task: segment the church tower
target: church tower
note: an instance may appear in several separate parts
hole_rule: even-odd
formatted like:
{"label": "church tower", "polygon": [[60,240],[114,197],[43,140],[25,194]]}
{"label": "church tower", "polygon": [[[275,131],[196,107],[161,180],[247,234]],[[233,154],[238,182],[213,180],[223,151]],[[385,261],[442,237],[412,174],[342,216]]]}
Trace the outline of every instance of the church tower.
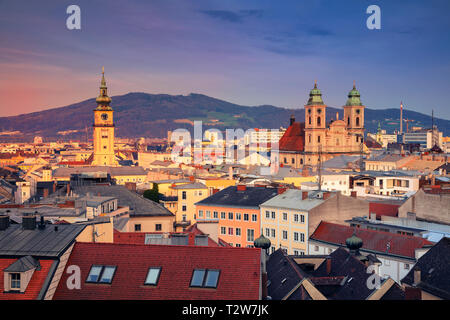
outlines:
{"label": "church tower", "polygon": [[117,166],[118,164],[115,158],[114,147],[114,133],[113,110],[110,106],[111,98],[108,96],[106,83],[104,75],[104,68],[102,68],[102,77],[100,89],[100,93],[96,100],[98,106],[94,111],[94,130],[93,134],[94,150],[92,164],[94,166]]}
{"label": "church tower", "polygon": [[364,137],[364,108],[365,108],[362,104],[359,91],[356,89],[355,82],[353,88],[348,95],[348,99],[344,107],[344,120],[346,124],[346,127],[349,133],[354,134],[358,134]]}
{"label": "church tower", "polygon": [[308,101],[305,107],[305,152],[319,152],[319,146],[323,144],[325,139],[326,125],[326,106],[322,99],[322,95],[321,90],[317,88],[317,81],[315,81],[314,88],[310,92],[310,96]]}

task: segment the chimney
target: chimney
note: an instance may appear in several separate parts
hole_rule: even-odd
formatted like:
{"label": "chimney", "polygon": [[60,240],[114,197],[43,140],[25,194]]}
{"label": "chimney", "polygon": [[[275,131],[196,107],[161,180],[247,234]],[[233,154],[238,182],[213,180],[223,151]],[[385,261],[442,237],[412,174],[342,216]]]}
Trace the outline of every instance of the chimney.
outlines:
{"label": "chimney", "polygon": [[331,192],[324,192],[323,195],[323,200],[328,200],[326,199],[330,198],[331,194]]}
{"label": "chimney", "polygon": [[419,267],[417,265],[414,269],[414,280],[413,285],[416,286],[421,282],[421,271]]}
{"label": "chimney", "polygon": [[25,230],[35,230],[36,228],[36,217],[35,215],[31,215],[29,216],[23,216],[22,219],[22,228]]}
{"label": "chimney", "polygon": [[10,222],[9,216],[7,215],[0,215],[0,231],[6,230],[9,226]]}
{"label": "chimney", "polygon": [[188,234],[188,245],[196,246],[195,245],[195,234],[191,232],[189,233]]}
{"label": "chimney", "polygon": [[49,190],[48,189],[44,189],[43,192],[43,198],[44,198],[48,197],[49,193]]}
{"label": "chimney", "polygon": [[70,194],[71,188],[70,187],[70,183],[68,183],[67,186],[67,196],[71,195]]}
{"label": "chimney", "polygon": [[286,188],[277,188],[277,193],[279,194],[283,194],[286,190]]}
{"label": "chimney", "polygon": [[308,191],[302,191],[302,200],[304,200],[308,198]]}
{"label": "chimney", "polygon": [[237,191],[246,191],[246,185],[238,185],[237,187]]}
{"label": "chimney", "polygon": [[436,183],[435,176],[434,173],[431,177],[431,185],[433,185],[433,187]]}
{"label": "chimney", "polygon": [[352,191],[351,193],[351,197],[357,198],[357,192],[356,191]]}
{"label": "chimney", "polygon": [[56,192],[56,183],[57,182],[53,183],[52,189],[53,187],[52,191],[53,189],[53,193]]}
{"label": "chimney", "polygon": [[38,228],[41,230],[45,229],[45,225],[44,216],[41,215],[40,220],[40,224],[39,222]]}
{"label": "chimney", "polygon": [[328,257],[326,259],[326,271],[328,275],[331,273],[331,259],[332,258]]}
{"label": "chimney", "polygon": [[195,181],[195,177],[193,176],[189,176],[189,180],[190,182],[194,182]]}

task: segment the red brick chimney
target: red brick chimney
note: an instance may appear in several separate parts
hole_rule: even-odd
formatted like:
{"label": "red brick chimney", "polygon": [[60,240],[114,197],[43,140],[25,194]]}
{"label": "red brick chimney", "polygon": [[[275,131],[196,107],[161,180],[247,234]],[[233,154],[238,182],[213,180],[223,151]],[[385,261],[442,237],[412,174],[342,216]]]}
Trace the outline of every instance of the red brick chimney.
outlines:
{"label": "red brick chimney", "polygon": [[326,258],[326,270],[327,274],[330,274],[331,272],[331,258]]}
{"label": "red brick chimney", "polygon": [[237,187],[237,191],[246,191],[246,185],[238,185]]}
{"label": "red brick chimney", "polygon": [[302,200],[304,200],[308,198],[308,191],[302,191]]}
{"label": "red brick chimney", "polygon": [[324,192],[323,195],[323,200],[328,200],[326,199],[330,198],[331,194],[330,192]]}
{"label": "red brick chimney", "polygon": [[352,191],[351,193],[351,197],[357,198],[357,192],[356,191]]}
{"label": "red brick chimney", "polygon": [[43,192],[43,196],[44,198],[48,197],[49,193],[49,190],[48,189],[44,189]]}
{"label": "red brick chimney", "polygon": [[284,188],[277,188],[277,189],[278,194],[282,194],[288,189]]}

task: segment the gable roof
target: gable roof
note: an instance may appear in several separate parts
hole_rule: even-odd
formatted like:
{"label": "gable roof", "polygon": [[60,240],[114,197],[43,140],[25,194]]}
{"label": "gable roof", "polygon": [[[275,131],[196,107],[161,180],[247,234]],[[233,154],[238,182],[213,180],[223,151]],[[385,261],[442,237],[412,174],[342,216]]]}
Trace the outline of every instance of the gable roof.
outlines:
{"label": "gable roof", "polygon": [[[81,268],[81,290],[69,290],[65,284],[69,275],[64,271],[54,296],[55,300],[103,300],[107,299],[140,300],[191,300],[216,300],[228,299],[233,300],[256,300],[260,298],[260,249],[254,248],[211,247],[189,246],[147,245],[113,244],[107,243],[76,243],[66,266],[77,265]],[[190,283],[194,269],[209,269],[220,270],[219,280],[216,289],[190,288]],[[117,267],[111,284],[93,284],[85,282],[92,265],[105,265]],[[156,286],[149,286],[143,285],[150,267],[161,267],[160,277]]]}
{"label": "gable roof", "polygon": [[304,127],[304,123],[295,122],[291,125],[290,125],[279,141],[279,150],[284,151],[299,152],[304,151],[305,139]]}
{"label": "gable roof", "polygon": [[311,240],[324,242],[339,246],[345,243],[346,239],[352,236],[353,232],[356,232],[356,236],[363,240],[363,245],[360,251],[367,251],[385,255],[392,255],[404,257],[410,259],[415,259],[415,249],[433,245],[433,243],[423,238],[373,230],[362,229],[321,221],[321,222],[314,232],[310,237]]}
{"label": "gable roof", "polygon": [[259,209],[259,205],[264,202],[278,194],[278,190],[276,188],[254,187],[245,186],[245,190],[240,191],[239,188],[242,186],[230,186],[214,194],[209,197],[202,200],[196,203],[196,205],[207,205],[216,206],[233,207]]}
{"label": "gable roof", "polygon": [[130,208],[130,216],[173,216],[173,213],[160,204],[145,198],[134,192],[129,190],[125,187],[120,185],[105,186],[101,185],[96,185],[94,186],[76,186],[72,188],[74,192],[79,195],[86,196],[88,193],[103,196],[117,198],[118,200],[118,205],[123,207],[128,205]]}
{"label": "gable roof", "polygon": [[443,299],[450,300],[450,238],[444,237],[424,254],[417,262],[414,268],[412,268],[408,274],[400,281],[411,286],[414,284],[414,269],[418,268],[421,274],[420,281],[418,285],[419,288]]}
{"label": "gable roof", "polygon": [[5,293],[3,289],[4,287],[4,269],[13,264],[17,262],[17,259],[7,258],[9,259],[0,259],[0,288],[2,288],[0,291],[0,300],[33,300],[38,299],[45,284],[52,272],[58,262],[54,260],[38,260],[41,268],[34,271],[32,276],[24,293],[13,293],[11,292]]}
{"label": "gable roof", "polygon": [[0,231],[0,256],[14,256],[19,257],[26,256],[54,258],[60,257],[75,240],[75,239],[84,229],[86,225],[78,224],[61,224],[56,227],[48,225],[43,229],[37,228],[33,230],[22,229],[22,225],[10,225],[6,230]]}
{"label": "gable roof", "polygon": [[25,272],[32,269],[40,267],[39,261],[30,256],[24,256],[26,257],[22,257],[12,264],[3,270],[6,272]]}

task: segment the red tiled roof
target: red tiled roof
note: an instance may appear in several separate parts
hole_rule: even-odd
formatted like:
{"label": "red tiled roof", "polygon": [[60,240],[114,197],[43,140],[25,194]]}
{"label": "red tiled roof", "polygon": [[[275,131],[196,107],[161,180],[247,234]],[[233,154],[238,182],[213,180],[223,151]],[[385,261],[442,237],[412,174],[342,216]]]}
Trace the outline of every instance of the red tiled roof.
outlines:
{"label": "red tiled roof", "polygon": [[[54,296],[55,300],[103,300],[107,299],[126,300],[156,300],[160,299],[171,300],[204,300],[242,299],[255,300],[259,299],[260,267],[260,249],[252,248],[235,248],[195,246],[141,245],[113,244],[109,243],[76,243],[66,266],[77,265],[81,270],[81,290],[69,290],[65,284],[69,275],[64,271]],[[220,269],[220,275],[216,289],[194,288],[189,288],[193,269]],[[117,267],[111,284],[89,284],[85,282],[92,265],[108,265]],[[157,286],[144,286],[149,267],[162,267],[161,274]]]}
{"label": "red tiled roof", "polygon": [[279,151],[304,151],[305,134],[304,133],[304,123],[295,122],[291,125],[290,125],[284,134],[281,138],[279,142]]}
{"label": "red tiled roof", "polygon": [[4,274],[3,270],[18,260],[17,258],[15,259],[0,259],[0,300],[32,300],[36,299],[38,295],[41,290],[45,280],[47,276],[51,266],[54,261],[52,260],[39,260],[41,266],[41,270],[35,270],[29,283],[24,293],[4,293]]}
{"label": "red tiled roof", "polygon": [[398,215],[398,209],[400,205],[384,203],[370,202],[369,205],[369,213],[376,213],[376,215],[377,219],[381,219],[381,216],[386,216],[397,217]]}
{"label": "red tiled roof", "polygon": [[401,235],[393,233],[371,230],[350,227],[322,221],[311,236],[311,239],[323,241],[338,245],[345,244],[346,239],[352,236],[355,229],[356,231],[356,235],[363,240],[362,250],[369,250],[377,252],[381,254],[386,253],[388,243],[390,243],[390,248],[388,252],[390,254],[413,258],[415,257],[415,249],[423,247],[427,245],[433,245],[433,243],[423,238],[418,237]]}

